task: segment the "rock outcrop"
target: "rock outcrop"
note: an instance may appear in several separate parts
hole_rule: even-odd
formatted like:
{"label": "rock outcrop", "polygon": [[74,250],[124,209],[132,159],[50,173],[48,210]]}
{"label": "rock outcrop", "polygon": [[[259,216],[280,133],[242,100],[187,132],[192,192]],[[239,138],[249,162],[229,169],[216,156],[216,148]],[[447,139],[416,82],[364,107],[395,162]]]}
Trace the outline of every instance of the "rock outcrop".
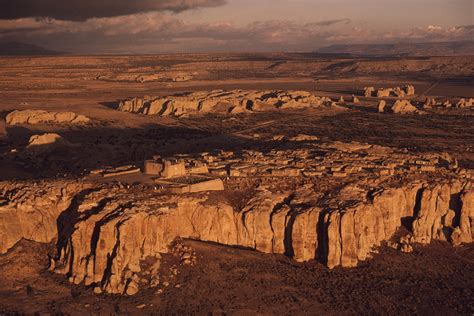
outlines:
{"label": "rock outcrop", "polygon": [[25,154],[31,154],[35,155],[44,154],[48,154],[52,151],[58,148],[73,148],[79,146],[78,144],[74,144],[65,139],[61,135],[54,133],[47,133],[40,135],[32,135],[29,140],[28,144],[26,148]]}
{"label": "rock outcrop", "polygon": [[375,88],[373,87],[365,87],[364,90],[364,96],[367,97],[372,97],[373,93],[375,92]]}
{"label": "rock outcrop", "polygon": [[430,98],[428,97],[423,105],[423,108],[426,109],[432,109],[435,105],[436,107],[437,103],[435,99],[434,98]]}
{"label": "rock outcrop", "polygon": [[[59,232],[58,256],[54,264],[54,271],[69,275],[72,282],[95,286],[107,292],[125,294],[135,293],[138,288],[149,285],[146,277],[148,269],[156,269],[161,253],[169,252],[169,246],[175,238],[180,237],[246,247],[265,253],[284,254],[300,262],[315,259],[322,261],[330,268],[338,266],[353,267],[360,261],[370,258],[373,248],[392,237],[403,224],[412,221],[413,242],[427,243],[433,239],[472,242],[474,215],[472,211],[473,191],[463,182],[448,182],[442,184],[414,183],[398,188],[389,188],[368,194],[358,188],[345,188],[352,198],[358,197],[360,201],[348,207],[308,206],[308,196],[297,193],[293,195],[260,191],[239,211],[224,202],[209,204],[208,195],[199,195],[192,197],[169,197],[165,199],[153,199],[143,203],[127,200],[114,200],[108,201],[86,198],[72,218],[65,212],[62,216],[68,234]],[[443,219],[450,211],[450,204],[460,223],[449,223],[456,228],[444,226]],[[150,268],[144,262],[154,262]]]}
{"label": "rock outcrop", "polygon": [[397,100],[393,105],[391,109],[393,113],[397,114],[416,113],[420,114],[421,112],[407,100]]}
{"label": "rock outcrop", "polygon": [[376,96],[379,98],[394,97],[402,98],[412,96],[416,95],[415,94],[415,87],[412,85],[406,85],[402,87],[384,88],[380,88],[377,90],[373,87],[368,87],[364,88],[364,93],[365,97],[372,97],[375,92],[376,92]]}
{"label": "rock outcrop", "polygon": [[415,87],[412,85],[407,85],[402,88],[406,95],[407,96],[411,96],[415,95]]}
{"label": "rock outcrop", "polygon": [[42,110],[15,110],[7,115],[6,120],[7,124],[11,125],[22,124],[29,124],[52,123],[84,124],[90,122],[89,118],[83,115],[79,115],[73,112],[50,112]]}
{"label": "rock outcrop", "polygon": [[380,88],[382,89],[377,90],[377,96],[378,98],[389,97],[391,94],[393,90],[393,89],[390,88],[386,89]]}
{"label": "rock outcrop", "polygon": [[124,82],[137,82],[141,83],[154,82],[183,82],[192,80],[199,73],[193,72],[194,73],[189,72],[168,70],[161,69],[160,71],[153,71],[149,72],[150,69],[144,68],[145,69],[136,68],[123,73],[113,74],[102,74],[94,77],[93,80],[107,81]]}
{"label": "rock outcrop", "polygon": [[474,106],[474,100],[473,98],[469,98],[467,101],[465,98],[462,98],[457,102],[456,107],[459,108],[470,108]]}
{"label": "rock outcrop", "polygon": [[71,282],[94,287],[96,293],[103,292],[132,295],[144,288],[156,286],[160,281],[159,271],[162,254],[170,252],[174,239],[187,238],[233,246],[242,246],[266,253],[283,254],[300,262],[316,259],[331,268],[338,266],[351,267],[371,257],[374,248],[391,239],[402,225],[412,234],[400,241],[400,249],[406,252],[412,251],[410,243],[428,243],[434,240],[448,240],[455,245],[472,242],[474,237],[474,189],[468,180],[448,180],[436,179],[432,181],[419,180],[401,185],[361,186],[350,184],[329,196],[318,192],[311,186],[304,186],[293,192],[276,192],[261,188],[240,207],[235,206],[215,193],[203,193],[165,196],[144,192],[129,192],[123,188],[115,186],[92,187],[75,183],[38,184],[33,187],[26,187],[21,184],[3,184],[0,203],[1,253],[5,252],[22,238],[48,243],[57,237],[57,256],[51,260],[51,270],[68,276]]}
{"label": "rock outcrop", "polygon": [[379,101],[377,106],[378,110],[379,113],[383,113],[385,112],[386,102],[385,100],[381,100]]}
{"label": "rock outcrop", "polygon": [[39,242],[48,243],[57,237],[57,219],[60,214],[68,209],[74,203],[81,203],[80,198],[77,194],[89,185],[78,182],[63,181],[55,182],[47,182],[45,181],[26,185],[25,183],[0,183],[0,254],[4,253],[22,238],[33,240]]}
{"label": "rock outcrop", "polygon": [[147,115],[174,116],[179,117],[201,113],[208,113],[210,112],[235,114],[249,112],[267,111],[277,109],[292,109],[313,107],[317,107],[331,104],[331,99],[324,97],[318,97],[306,91],[256,91],[236,90],[230,91],[216,90],[209,92],[196,92],[184,96],[179,95],[160,97],[151,97],[137,98],[121,101],[118,106],[118,110],[126,112],[146,114]]}

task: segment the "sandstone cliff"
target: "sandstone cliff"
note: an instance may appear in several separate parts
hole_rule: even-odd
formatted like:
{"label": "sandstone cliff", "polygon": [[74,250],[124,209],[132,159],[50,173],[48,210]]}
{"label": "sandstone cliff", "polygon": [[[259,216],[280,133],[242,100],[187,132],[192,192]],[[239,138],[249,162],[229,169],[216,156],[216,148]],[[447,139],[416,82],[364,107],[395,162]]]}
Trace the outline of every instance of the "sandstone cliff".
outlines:
{"label": "sandstone cliff", "polygon": [[212,112],[236,114],[251,111],[266,111],[279,108],[282,109],[316,107],[331,103],[331,99],[324,97],[318,97],[306,91],[267,91],[235,90],[229,91],[215,90],[208,92],[197,92],[186,95],[179,95],[160,97],[153,97],[135,98],[121,101],[118,106],[118,110],[126,112],[139,113],[148,115],[171,116],[177,116],[177,117],[199,113],[205,113]]}
{"label": "sandstone cliff", "polygon": [[259,190],[241,207],[237,208],[214,192],[188,195],[160,195],[131,193],[117,187],[83,188],[74,183],[58,186],[30,188],[19,186],[6,186],[2,189],[3,201],[0,207],[2,240],[1,253],[5,251],[22,237],[47,243],[57,237],[57,255],[52,262],[51,269],[68,276],[71,282],[82,283],[94,287],[96,291],[132,295],[141,289],[158,284],[161,254],[169,252],[170,245],[178,237],[251,248],[266,253],[283,254],[301,262],[316,259],[331,268],[338,266],[352,267],[369,258],[375,247],[392,238],[403,224],[412,234],[403,238],[403,244],[413,242],[428,243],[432,240],[447,240],[455,244],[472,242],[474,237],[474,191],[471,183],[464,180],[442,180],[433,182],[423,181],[391,186],[361,186],[347,185],[336,194],[327,195],[317,191],[312,187],[303,187],[294,192],[272,192],[266,189]]}
{"label": "sandstone cliff", "polygon": [[0,183],[0,254],[4,253],[22,238],[34,240],[34,241],[47,243],[52,241],[57,235],[57,225],[56,221],[59,215],[66,210],[70,206],[80,189],[87,185],[77,182],[41,182],[33,184],[17,183]]}

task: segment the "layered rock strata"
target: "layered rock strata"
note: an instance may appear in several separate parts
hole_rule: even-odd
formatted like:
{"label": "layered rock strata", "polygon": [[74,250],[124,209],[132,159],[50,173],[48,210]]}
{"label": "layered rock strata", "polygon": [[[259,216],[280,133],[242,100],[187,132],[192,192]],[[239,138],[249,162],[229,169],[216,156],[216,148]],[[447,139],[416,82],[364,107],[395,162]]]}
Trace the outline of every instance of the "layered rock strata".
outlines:
{"label": "layered rock strata", "polygon": [[139,289],[158,285],[161,254],[168,252],[175,238],[187,238],[249,248],[266,253],[283,254],[300,262],[316,259],[331,268],[338,266],[353,267],[370,257],[374,248],[393,237],[400,227],[405,226],[412,234],[404,237],[409,242],[428,243],[434,240],[449,240],[455,245],[474,241],[474,189],[468,180],[445,180],[441,181],[418,181],[402,185],[364,186],[347,185],[334,194],[321,193],[311,186],[302,187],[295,192],[280,192],[264,189],[259,190],[240,207],[236,207],[215,193],[204,193],[185,195],[132,194],[121,188],[81,188],[75,183],[50,188],[48,193],[41,188],[17,187],[3,190],[3,201],[0,208],[3,253],[22,237],[47,243],[57,237],[57,255],[52,261],[51,269],[69,277],[70,281],[95,287],[97,291],[134,295]]}
{"label": "layered rock strata", "polygon": [[121,101],[118,106],[118,110],[126,112],[165,116],[181,116],[199,113],[218,112],[235,114],[252,111],[265,111],[275,109],[316,107],[331,104],[331,99],[324,97],[318,97],[306,91],[254,91],[236,90],[230,91],[217,90],[209,92],[197,92],[186,95],[180,95],[160,97],[151,97],[137,98]]}
{"label": "layered rock strata", "polygon": [[79,182],[59,181],[57,182],[40,182],[32,184],[9,182],[0,183],[0,254],[4,253],[22,238],[33,240],[39,242],[50,243],[57,235],[57,219],[60,214],[68,209],[72,203],[80,203],[78,193],[89,185]]}

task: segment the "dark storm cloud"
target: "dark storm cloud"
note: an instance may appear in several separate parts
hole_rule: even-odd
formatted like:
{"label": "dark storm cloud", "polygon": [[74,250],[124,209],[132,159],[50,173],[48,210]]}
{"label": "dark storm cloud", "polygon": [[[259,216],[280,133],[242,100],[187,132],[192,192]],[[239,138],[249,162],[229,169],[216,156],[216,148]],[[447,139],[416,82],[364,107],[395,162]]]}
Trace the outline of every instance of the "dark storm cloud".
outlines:
{"label": "dark storm cloud", "polygon": [[152,11],[170,11],[177,12],[200,7],[209,7],[223,5],[227,0],[0,0],[0,19],[14,19],[32,17],[43,17],[52,18],[60,20],[83,21],[90,18],[119,16]]}

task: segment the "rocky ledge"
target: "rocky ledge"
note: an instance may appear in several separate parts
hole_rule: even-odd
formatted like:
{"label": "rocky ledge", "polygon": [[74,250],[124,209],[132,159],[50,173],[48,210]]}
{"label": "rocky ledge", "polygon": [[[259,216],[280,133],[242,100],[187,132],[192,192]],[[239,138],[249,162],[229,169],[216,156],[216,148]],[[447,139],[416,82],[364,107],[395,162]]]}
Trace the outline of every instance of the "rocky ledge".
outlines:
{"label": "rocky ledge", "polygon": [[451,177],[437,178],[432,177],[410,181],[392,179],[345,185],[328,191],[311,184],[301,186],[293,191],[281,191],[266,187],[260,187],[237,202],[221,192],[210,192],[181,195],[166,195],[146,190],[129,188],[115,184],[97,184],[72,181],[41,182],[33,185],[20,182],[0,184],[0,252],[4,253],[22,238],[43,242],[56,242],[57,253],[51,260],[51,270],[67,276],[71,282],[92,287],[98,292],[133,295],[141,289],[155,286],[160,283],[159,269],[162,254],[170,252],[170,247],[177,238],[187,238],[233,246],[242,246],[266,253],[283,254],[300,262],[316,260],[332,268],[339,266],[354,267],[361,261],[369,259],[379,246],[385,242],[404,251],[410,251],[412,243],[428,244],[433,240],[444,240],[456,245],[472,242],[474,237],[474,189],[469,179]]}

